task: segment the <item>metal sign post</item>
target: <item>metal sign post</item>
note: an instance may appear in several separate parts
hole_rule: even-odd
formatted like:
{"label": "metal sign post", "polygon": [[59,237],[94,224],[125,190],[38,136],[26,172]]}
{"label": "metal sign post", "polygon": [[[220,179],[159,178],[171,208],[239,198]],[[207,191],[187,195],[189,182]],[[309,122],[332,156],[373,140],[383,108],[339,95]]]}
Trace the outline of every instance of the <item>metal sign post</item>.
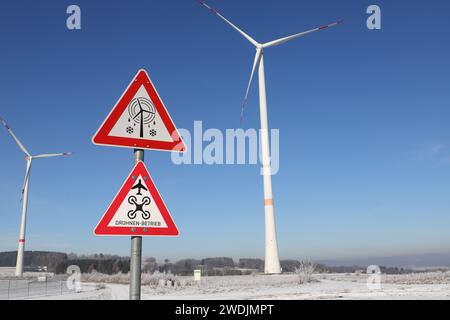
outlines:
{"label": "metal sign post", "polygon": [[[141,271],[142,249],[142,236],[131,236],[131,245],[130,268],[130,283],[129,300],[140,300],[141,296]],[[134,149],[134,164],[136,164],[140,161],[144,161],[144,150],[140,149]]]}

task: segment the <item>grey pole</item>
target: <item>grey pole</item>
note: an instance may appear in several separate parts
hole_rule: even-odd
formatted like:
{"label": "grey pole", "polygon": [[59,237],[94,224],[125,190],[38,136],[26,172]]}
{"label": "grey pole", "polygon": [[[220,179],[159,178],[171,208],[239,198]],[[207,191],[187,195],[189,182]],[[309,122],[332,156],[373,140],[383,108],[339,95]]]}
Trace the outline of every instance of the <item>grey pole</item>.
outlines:
{"label": "grey pole", "polygon": [[[131,236],[131,246],[130,269],[130,283],[129,300],[140,300],[141,296],[141,267],[142,245],[142,236]],[[140,161],[144,161],[144,150],[140,149],[134,149],[134,162],[135,164]]]}

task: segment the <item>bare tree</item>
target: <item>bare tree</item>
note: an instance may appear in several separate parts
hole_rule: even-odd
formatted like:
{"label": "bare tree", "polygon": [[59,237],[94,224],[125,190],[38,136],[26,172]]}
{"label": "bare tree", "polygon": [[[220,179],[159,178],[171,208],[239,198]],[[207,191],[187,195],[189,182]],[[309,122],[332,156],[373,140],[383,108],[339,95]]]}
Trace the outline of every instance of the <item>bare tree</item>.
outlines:
{"label": "bare tree", "polygon": [[297,274],[298,278],[299,284],[303,284],[308,283],[312,281],[312,276],[316,268],[316,265],[310,261],[301,261],[299,267],[295,269],[295,273]]}
{"label": "bare tree", "polygon": [[158,265],[155,258],[153,257],[149,257],[145,259],[142,267],[142,271],[146,273],[151,273],[156,272],[154,271],[158,269]]}

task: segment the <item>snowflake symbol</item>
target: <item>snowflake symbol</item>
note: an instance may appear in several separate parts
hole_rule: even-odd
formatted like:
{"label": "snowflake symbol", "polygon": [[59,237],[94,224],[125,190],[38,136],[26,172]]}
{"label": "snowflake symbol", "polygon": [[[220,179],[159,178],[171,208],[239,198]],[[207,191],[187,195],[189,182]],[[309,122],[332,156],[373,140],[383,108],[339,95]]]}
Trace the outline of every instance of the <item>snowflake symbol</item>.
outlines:
{"label": "snowflake symbol", "polygon": [[151,131],[150,129],[150,135],[152,136],[156,136],[157,133],[156,130],[152,129]]}
{"label": "snowflake symbol", "polygon": [[132,134],[134,131],[134,129],[130,126],[126,128],[126,132],[129,134]]}

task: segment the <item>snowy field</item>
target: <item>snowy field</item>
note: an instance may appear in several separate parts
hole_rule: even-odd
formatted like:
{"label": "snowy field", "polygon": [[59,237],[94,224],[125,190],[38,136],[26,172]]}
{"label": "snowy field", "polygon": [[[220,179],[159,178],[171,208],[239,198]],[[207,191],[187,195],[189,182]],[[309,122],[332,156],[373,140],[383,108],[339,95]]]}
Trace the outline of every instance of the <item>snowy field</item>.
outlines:
{"label": "snowy field", "polygon": [[[315,274],[313,282],[306,284],[298,284],[298,279],[296,275],[273,275],[269,276],[261,275],[233,276],[203,277],[200,283],[193,282],[193,277],[176,277],[176,285],[166,286],[149,282],[142,286],[142,299],[152,300],[177,299],[232,299],[354,299],[385,299],[389,300],[404,299],[443,299],[450,300],[450,272],[433,272],[427,273],[404,275],[381,275],[381,289],[369,289],[367,285],[367,275],[345,274]],[[107,300],[128,299],[129,285],[117,283],[82,282],[82,291],[78,293],[70,293],[54,296],[38,297],[34,299],[72,299]],[[109,277],[107,281],[112,282],[113,278]],[[120,278],[117,282],[121,282]]]}

